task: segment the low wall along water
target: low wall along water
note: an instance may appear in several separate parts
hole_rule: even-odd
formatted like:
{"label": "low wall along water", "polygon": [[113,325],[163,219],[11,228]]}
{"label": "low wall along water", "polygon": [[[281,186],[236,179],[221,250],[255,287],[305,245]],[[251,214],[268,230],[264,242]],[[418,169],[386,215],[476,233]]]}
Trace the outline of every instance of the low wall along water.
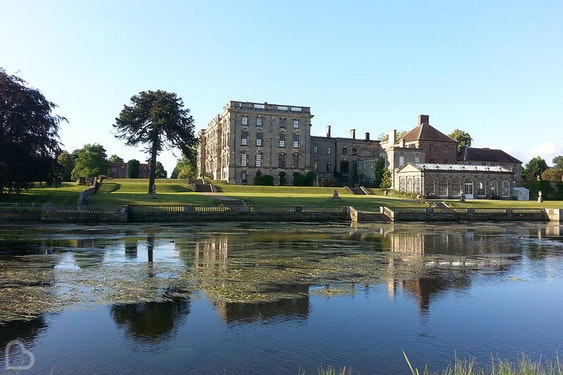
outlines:
{"label": "low wall along water", "polygon": [[51,222],[177,222],[204,221],[281,221],[304,222],[325,222],[346,221],[361,222],[380,221],[443,221],[447,222],[474,221],[551,221],[560,222],[563,210],[543,209],[487,209],[483,208],[473,209],[403,208],[392,210],[383,206],[379,212],[362,212],[348,206],[333,208],[319,208],[299,206],[289,207],[257,207],[245,206],[235,207],[213,206],[167,205],[129,205],[127,206],[45,206],[42,212],[40,220]]}

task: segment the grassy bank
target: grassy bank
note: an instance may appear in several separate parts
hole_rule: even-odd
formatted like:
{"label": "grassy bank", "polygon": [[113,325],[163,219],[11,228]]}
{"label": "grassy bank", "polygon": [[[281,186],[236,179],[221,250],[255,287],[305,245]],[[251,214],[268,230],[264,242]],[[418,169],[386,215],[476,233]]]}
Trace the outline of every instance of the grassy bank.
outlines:
{"label": "grassy bank", "polygon": [[[242,200],[249,205],[261,207],[272,206],[294,206],[329,207],[352,206],[360,210],[369,211],[378,210],[381,205],[392,208],[429,206],[437,201],[445,201],[455,208],[563,208],[563,201],[545,201],[541,203],[534,201],[494,200],[467,200],[463,203],[456,200],[420,200],[401,196],[385,195],[384,189],[370,189],[373,195],[365,196],[355,195],[345,188],[337,187],[256,186],[252,185],[230,185],[223,182],[216,182],[218,194]],[[90,205],[123,205],[127,204],[142,205],[181,205],[185,204],[196,205],[218,205],[218,199],[191,190],[184,180],[160,179],[156,181],[156,195],[147,195],[148,179],[114,179],[105,181],[97,194],[90,199]],[[59,188],[37,186],[19,195],[13,194],[0,194],[0,203],[33,203],[37,204],[50,203],[58,205],[73,205],[77,203],[80,192],[87,187],[73,183],[65,183]],[[339,200],[332,199],[335,190],[338,194]]]}

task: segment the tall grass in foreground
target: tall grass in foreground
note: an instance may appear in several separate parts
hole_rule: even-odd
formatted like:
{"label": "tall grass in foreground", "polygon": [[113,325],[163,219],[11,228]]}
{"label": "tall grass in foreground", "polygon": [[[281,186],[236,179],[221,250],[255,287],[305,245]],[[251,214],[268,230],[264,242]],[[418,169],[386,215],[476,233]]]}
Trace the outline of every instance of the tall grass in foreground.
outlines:
{"label": "tall grass in foreground", "polygon": [[559,355],[554,362],[549,361],[541,358],[537,361],[532,361],[529,357],[524,355],[520,356],[516,363],[498,358],[492,358],[490,368],[485,369],[478,366],[474,359],[461,359],[455,358],[454,362],[441,372],[436,372],[430,373],[426,364],[422,372],[417,368],[413,367],[405,352],[403,351],[404,357],[412,375],[483,375],[563,375],[563,364],[560,362]]}
{"label": "tall grass in foreground", "polygon": [[[423,370],[413,367],[405,352],[403,352],[406,362],[406,366],[412,375],[563,375],[563,364],[557,356],[554,362],[549,361],[541,358],[537,361],[532,361],[528,356],[522,355],[516,363],[498,358],[492,358],[490,368],[483,368],[478,366],[475,359],[463,359],[455,358],[454,362],[441,372],[429,372],[427,364]],[[359,375],[361,374],[349,367],[336,368],[330,366],[326,367],[319,367],[317,371],[317,375]],[[300,370],[298,375],[308,375],[304,370]]]}

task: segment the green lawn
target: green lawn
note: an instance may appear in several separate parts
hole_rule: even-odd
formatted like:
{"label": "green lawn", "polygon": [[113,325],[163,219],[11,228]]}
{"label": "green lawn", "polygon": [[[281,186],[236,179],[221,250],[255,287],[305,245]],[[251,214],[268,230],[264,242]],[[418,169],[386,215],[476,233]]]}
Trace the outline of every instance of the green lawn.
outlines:
{"label": "green lawn", "polygon": [[155,204],[170,205],[180,205],[184,204],[199,205],[215,205],[217,200],[199,193],[192,192],[188,184],[183,180],[161,179],[156,180],[156,194],[154,196],[147,194],[148,188],[148,179],[111,179],[103,182],[97,194],[90,198],[89,205],[123,205],[127,204],[138,205],[151,205]]}
{"label": "green lawn", "polygon": [[52,203],[58,205],[73,205],[77,203],[81,191],[82,191],[87,187],[72,183],[63,183],[61,187],[54,187],[38,186],[28,190],[20,194],[0,194],[0,203],[33,203],[37,204]]}
{"label": "green lawn", "polygon": [[[294,206],[329,207],[352,206],[363,211],[377,211],[381,205],[392,208],[428,206],[433,203],[444,200],[433,200],[421,201],[416,199],[386,195],[383,189],[369,189],[374,195],[366,196],[354,195],[344,188],[324,187],[265,186],[243,185],[230,185],[223,182],[214,181],[219,194],[245,201],[248,205],[259,206]],[[192,191],[184,180],[156,179],[156,196],[147,195],[148,179],[113,179],[104,181],[98,193],[90,199],[90,205],[108,205],[143,204],[180,205],[184,204],[199,205],[217,205],[218,199]],[[80,192],[88,187],[72,183],[65,183],[59,188],[37,186],[19,195],[13,194],[0,194],[0,203],[53,203],[59,205],[73,205],[77,203]],[[490,200],[467,200],[463,204],[457,200],[446,200],[449,205],[460,208],[556,208],[563,209],[563,201],[545,201],[541,203],[534,201]],[[332,199],[335,190],[338,194],[339,200]]]}

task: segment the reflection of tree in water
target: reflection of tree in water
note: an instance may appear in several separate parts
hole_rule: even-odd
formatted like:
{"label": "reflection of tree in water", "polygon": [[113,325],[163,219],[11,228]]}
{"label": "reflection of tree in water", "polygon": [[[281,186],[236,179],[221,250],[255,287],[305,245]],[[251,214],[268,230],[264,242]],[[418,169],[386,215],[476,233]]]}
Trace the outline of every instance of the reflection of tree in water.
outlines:
{"label": "reflection of tree in water", "polygon": [[[19,340],[27,346],[29,346],[29,343],[34,341],[37,337],[47,326],[47,325],[43,316],[27,321],[14,321],[1,325],[0,334],[0,349],[5,349],[9,342],[15,339]],[[0,355],[4,355],[4,350],[0,350]]]}
{"label": "reflection of tree in water", "polygon": [[400,281],[403,288],[415,296],[418,302],[419,311],[428,311],[432,299],[437,299],[443,293],[451,289],[460,290],[469,288],[471,284],[471,277],[469,273],[452,271],[454,272],[435,272],[429,273],[419,278],[408,280]]}
{"label": "reflection of tree in water", "polygon": [[125,329],[126,333],[131,339],[145,343],[157,343],[169,339],[176,329],[184,320],[190,311],[190,299],[176,299],[171,301],[159,302],[144,302],[132,304],[118,305],[111,306],[111,316],[118,326]]}

